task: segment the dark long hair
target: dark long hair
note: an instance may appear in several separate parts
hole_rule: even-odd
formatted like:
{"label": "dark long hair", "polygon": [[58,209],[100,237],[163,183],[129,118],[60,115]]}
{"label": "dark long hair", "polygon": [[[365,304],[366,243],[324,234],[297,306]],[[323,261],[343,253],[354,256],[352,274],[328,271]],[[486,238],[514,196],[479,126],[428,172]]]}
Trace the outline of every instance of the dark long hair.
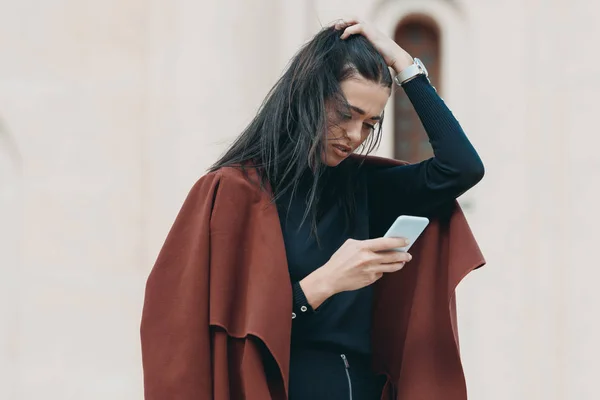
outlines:
{"label": "dark long hair", "polygon": [[[312,185],[307,195],[306,207],[302,223],[312,214],[311,232],[316,235],[320,192],[319,180],[326,168],[321,158],[321,153],[325,148],[328,125],[332,123],[326,111],[326,104],[335,111],[347,110],[347,102],[343,95],[340,85],[342,81],[357,75],[388,88],[392,86],[392,77],[384,59],[367,39],[361,35],[354,35],[344,40],[340,39],[341,32],[331,27],[323,29],[302,47],[292,59],[283,74],[268,94],[255,117],[220,159],[211,167],[210,172],[226,166],[244,167],[248,163],[257,168],[262,188],[267,181],[271,187],[274,202],[290,190],[293,196],[302,177],[309,171],[313,176]],[[353,224],[355,209],[355,180],[347,173],[346,178],[335,183],[341,194],[338,199],[345,212],[346,224]],[[362,146],[361,153],[369,154],[380,144],[381,121]],[[346,163],[342,162],[338,168]]]}

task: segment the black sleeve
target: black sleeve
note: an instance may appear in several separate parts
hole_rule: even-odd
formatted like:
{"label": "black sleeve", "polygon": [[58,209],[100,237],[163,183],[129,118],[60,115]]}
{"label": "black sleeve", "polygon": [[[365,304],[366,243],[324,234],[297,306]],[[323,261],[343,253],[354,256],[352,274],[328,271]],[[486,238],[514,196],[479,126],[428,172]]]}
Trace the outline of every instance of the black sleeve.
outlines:
{"label": "black sleeve", "polygon": [[305,315],[309,315],[315,313],[315,311],[308,302],[299,282],[292,283],[293,297],[293,306],[292,319],[296,319],[298,316]]}
{"label": "black sleeve", "polygon": [[399,214],[429,216],[435,213],[440,207],[451,202],[479,182],[484,176],[484,165],[457,120],[425,76],[419,76],[403,86],[426,131],[433,149],[434,157],[420,163],[403,166],[385,167],[370,167],[366,168],[370,215],[378,225],[389,226]]}

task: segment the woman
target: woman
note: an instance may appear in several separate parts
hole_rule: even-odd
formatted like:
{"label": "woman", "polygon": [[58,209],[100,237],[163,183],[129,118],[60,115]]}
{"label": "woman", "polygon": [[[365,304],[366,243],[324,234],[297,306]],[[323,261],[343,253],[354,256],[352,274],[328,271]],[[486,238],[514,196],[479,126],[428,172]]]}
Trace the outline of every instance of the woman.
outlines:
{"label": "woman", "polygon": [[[380,237],[399,214],[435,216],[483,177],[483,165],[459,124],[429,81],[425,72],[407,52],[372,26],[354,19],[345,19],[321,31],[301,49],[270,93],[255,118],[225,154],[211,169],[212,174],[232,168],[256,171],[261,186],[267,190],[276,206],[282,233],[293,298],[289,367],[289,382],[284,382],[291,400],[352,398],[356,400],[381,398],[388,377],[379,375],[372,368],[372,337],[373,283],[388,274],[398,271],[412,258],[410,254],[388,251],[406,244],[403,238],[385,239]],[[435,156],[418,164],[390,166],[366,162],[364,157],[352,154],[361,148],[369,152],[379,143],[384,108],[392,92],[394,77],[407,93],[428,134]],[[232,215],[238,212],[235,205],[249,201],[242,198],[225,203],[212,192],[207,192],[215,199],[210,207]],[[262,350],[262,363],[269,377],[269,354],[275,353],[267,340],[255,334],[266,346]],[[251,398],[242,390],[235,395],[235,385],[229,381],[226,398]],[[156,313],[148,298],[152,292],[150,279],[144,318]],[[186,221],[179,217],[173,231],[185,230]],[[145,366],[150,363],[149,349],[148,344],[143,349]],[[166,322],[147,323],[147,332]],[[205,367],[215,369],[215,349],[211,343],[212,366]],[[233,299],[241,295],[233,288],[229,294]],[[255,251],[256,246],[252,244],[240,251]],[[146,375],[147,395],[153,391]],[[210,232],[210,240],[218,240],[217,234]],[[228,327],[229,340],[236,336]],[[269,382],[271,397],[275,391]],[[241,217],[241,224],[251,224]],[[226,323],[210,323],[222,327]]]}

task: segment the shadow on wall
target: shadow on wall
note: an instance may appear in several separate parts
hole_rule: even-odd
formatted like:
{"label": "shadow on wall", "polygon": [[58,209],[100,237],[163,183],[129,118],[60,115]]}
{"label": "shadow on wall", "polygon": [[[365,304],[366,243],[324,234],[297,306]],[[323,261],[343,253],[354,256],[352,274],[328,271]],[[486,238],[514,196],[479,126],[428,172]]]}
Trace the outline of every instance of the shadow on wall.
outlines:
{"label": "shadow on wall", "polygon": [[[19,173],[19,175],[22,170],[22,158],[18,150],[18,147],[15,140],[10,134],[8,129],[1,116],[0,117],[0,154],[2,154],[2,168],[0,168],[0,173],[2,173],[6,170],[6,166],[4,163],[4,158],[6,155],[8,161],[12,161],[11,163]],[[5,181],[0,180],[0,184]]]}
{"label": "shadow on wall", "polygon": [[4,385],[0,385],[0,399],[11,399],[16,398],[15,382],[18,382],[18,353],[19,321],[18,314],[20,305],[18,292],[22,267],[22,256],[21,251],[23,224],[23,202],[22,193],[23,173],[23,162],[14,138],[10,135],[6,126],[0,117],[0,273],[2,277],[0,281],[0,342],[0,374],[3,378]]}

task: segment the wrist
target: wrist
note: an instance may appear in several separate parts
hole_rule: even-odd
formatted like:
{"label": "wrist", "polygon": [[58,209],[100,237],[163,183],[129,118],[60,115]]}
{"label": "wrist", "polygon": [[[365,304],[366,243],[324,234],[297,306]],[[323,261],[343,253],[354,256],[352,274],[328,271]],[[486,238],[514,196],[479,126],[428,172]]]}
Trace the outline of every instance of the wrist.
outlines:
{"label": "wrist", "polygon": [[315,310],[327,299],[335,294],[335,290],[321,269],[318,269],[307,276],[299,282],[301,288],[308,302],[311,306]]}
{"label": "wrist", "polygon": [[410,66],[414,63],[414,59],[407,53],[402,53],[397,56],[394,60],[394,62],[390,66],[394,71],[396,75],[400,73],[401,71]]}

